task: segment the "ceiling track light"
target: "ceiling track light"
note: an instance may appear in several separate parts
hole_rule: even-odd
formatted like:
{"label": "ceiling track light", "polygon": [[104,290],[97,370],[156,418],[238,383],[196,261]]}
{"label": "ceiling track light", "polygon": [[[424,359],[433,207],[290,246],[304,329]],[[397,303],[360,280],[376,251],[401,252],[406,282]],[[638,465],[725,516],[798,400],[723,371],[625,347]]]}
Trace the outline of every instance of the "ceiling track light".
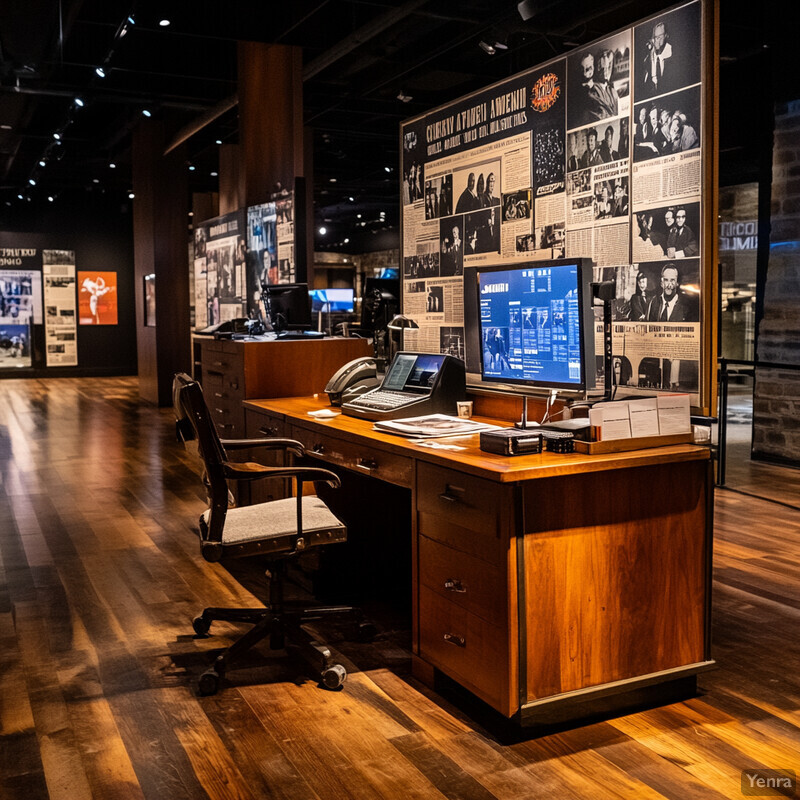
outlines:
{"label": "ceiling track light", "polygon": [[85,103],[83,99],[79,97],[75,97],[74,100],[74,105],[79,108],[83,108],[85,105]]}
{"label": "ceiling track light", "polygon": [[106,77],[106,75],[105,70],[101,67],[99,66],[95,68],[95,72],[98,77],[102,79]]}
{"label": "ceiling track light", "polygon": [[486,40],[481,40],[477,45],[485,52],[490,55],[494,55],[496,52],[495,47],[491,44],[485,41]]}

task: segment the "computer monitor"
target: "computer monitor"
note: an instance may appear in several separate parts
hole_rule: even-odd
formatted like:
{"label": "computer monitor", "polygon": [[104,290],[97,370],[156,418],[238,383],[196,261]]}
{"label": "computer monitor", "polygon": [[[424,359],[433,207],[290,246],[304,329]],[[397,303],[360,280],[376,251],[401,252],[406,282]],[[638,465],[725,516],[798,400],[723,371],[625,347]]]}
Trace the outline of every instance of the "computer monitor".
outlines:
{"label": "computer monitor", "polygon": [[272,284],[264,286],[262,290],[262,297],[274,331],[291,331],[308,330],[312,329],[311,305],[307,283],[297,283],[295,284]]}
{"label": "computer monitor", "polygon": [[594,344],[590,262],[581,258],[544,264],[533,262],[507,267],[480,267],[476,270],[480,345],[480,374],[483,381],[535,388],[584,392],[594,386]]}
{"label": "computer monitor", "polygon": [[399,278],[370,278],[365,279],[361,310],[361,327],[369,331],[373,331],[385,329],[387,324],[398,313],[400,305],[400,283]]}
{"label": "computer monitor", "polygon": [[331,288],[327,289],[313,289],[309,291],[312,305],[312,312],[343,313],[352,313],[354,310],[354,290],[342,288]]}

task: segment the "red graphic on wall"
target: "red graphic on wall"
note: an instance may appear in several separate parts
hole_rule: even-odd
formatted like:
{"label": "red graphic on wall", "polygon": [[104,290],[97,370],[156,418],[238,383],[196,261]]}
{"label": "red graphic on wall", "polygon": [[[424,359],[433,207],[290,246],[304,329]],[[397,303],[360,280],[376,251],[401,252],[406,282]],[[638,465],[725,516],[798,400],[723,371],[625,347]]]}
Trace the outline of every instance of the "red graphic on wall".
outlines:
{"label": "red graphic on wall", "polygon": [[541,113],[546,111],[552,107],[561,94],[561,86],[558,76],[553,73],[547,73],[538,79],[534,85],[531,92],[531,105],[534,110]]}
{"label": "red graphic on wall", "polygon": [[88,272],[78,271],[79,300],[79,324],[84,325],[118,325],[117,300],[117,272]]}

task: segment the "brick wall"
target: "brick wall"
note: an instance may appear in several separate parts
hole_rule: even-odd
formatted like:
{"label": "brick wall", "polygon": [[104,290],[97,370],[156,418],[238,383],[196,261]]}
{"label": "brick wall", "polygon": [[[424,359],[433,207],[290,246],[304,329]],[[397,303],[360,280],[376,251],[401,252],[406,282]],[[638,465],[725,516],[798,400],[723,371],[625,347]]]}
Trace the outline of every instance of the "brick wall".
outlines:
{"label": "brick wall", "polygon": [[[764,315],[758,331],[758,360],[800,366],[800,100],[776,108],[773,160],[770,250],[764,299]],[[753,455],[769,459],[800,464],[800,370],[758,369],[756,378],[753,419]]]}

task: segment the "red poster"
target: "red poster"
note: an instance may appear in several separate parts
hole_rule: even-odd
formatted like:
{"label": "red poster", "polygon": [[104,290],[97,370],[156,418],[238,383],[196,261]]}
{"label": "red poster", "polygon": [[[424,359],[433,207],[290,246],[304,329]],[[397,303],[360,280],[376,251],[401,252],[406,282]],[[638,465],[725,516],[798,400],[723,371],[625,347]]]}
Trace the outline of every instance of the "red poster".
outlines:
{"label": "red poster", "polygon": [[118,325],[117,304],[117,272],[96,271],[92,272],[78,271],[79,300],[79,324],[84,325],[94,324],[101,325]]}

